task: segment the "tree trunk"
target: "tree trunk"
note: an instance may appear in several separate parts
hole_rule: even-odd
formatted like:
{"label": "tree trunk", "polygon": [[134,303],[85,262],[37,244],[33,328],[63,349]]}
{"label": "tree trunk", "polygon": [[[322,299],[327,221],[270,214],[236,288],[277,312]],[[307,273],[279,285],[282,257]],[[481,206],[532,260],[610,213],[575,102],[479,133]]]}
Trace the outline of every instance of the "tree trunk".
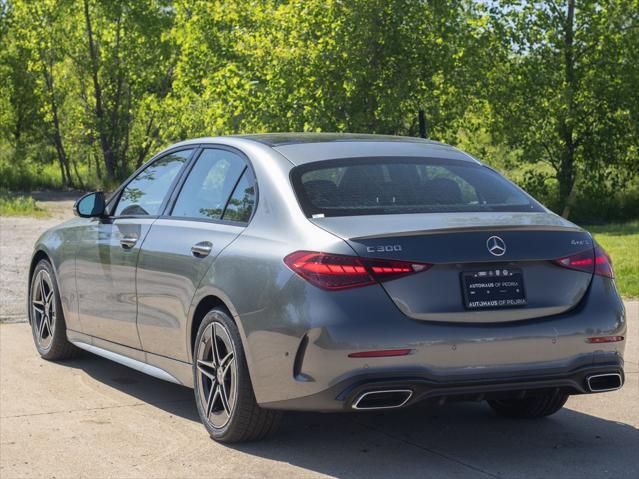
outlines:
{"label": "tree trunk", "polygon": [[84,0],[84,11],[91,64],[91,72],[94,89],[95,107],[94,112],[96,119],[96,127],[104,160],[106,173],[110,180],[115,179],[117,166],[116,161],[116,157],[108,137],[105,112],[103,107],[101,86],[98,78],[99,66],[98,51],[94,41],[89,10],[88,0]]}
{"label": "tree trunk", "polygon": [[100,162],[97,156],[97,154],[94,159],[95,159],[96,173],[98,180],[102,180],[102,171],[100,167]]}
{"label": "tree trunk", "polygon": [[154,118],[154,114],[151,114],[145,130],[144,141],[142,145],[139,149],[136,164],[136,169],[142,166],[143,162],[147,155],[152,145],[153,145],[154,139],[157,133],[157,129],[153,129]]}
{"label": "tree trunk", "polygon": [[68,180],[65,173],[65,170],[63,161],[60,155],[56,144],[56,150],[59,166],[60,167],[61,181],[63,185],[67,185],[68,184]]}
{"label": "tree trunk", "polygon": [[49,102],[53,119],[53,130],[52,134],[55,147],[61,172],[61,178],[64,185],[68,187],[73,187],[73,180],[70,172],[69,163],[64,146],[61,133],[55,91],[53,73],[53,68],[50,62],[48,62],[43,52],[40,50],[40,59],[42,63],[44,80],[47,88]]}
{"label": "tree trunk", "polygon": [[[63,180],[68,187],[74,187],[70,171],[68,158],[65,151],[60,130],[59,121],[56,104],[54,100],[52,100],[52,106],[54,126],[54,142],[61,167],[64,171]],[[66,182],[65,179],[65,174],[66,176]]]}
{"label": "tree trunk", "polygon": [[564,99],[566,111],[560,120],[559,127],[563,143],[563,151],[560,166],[557,172],[557,178],[559,182],[559,203],[563,217],[567,218],[570,213],[570,204],[573,197],[573,191],[575,180],[575,158],[576,142],[574,136],[574,100],[576,91],[578,87],[575,74],[574,53],[574,28],[575,0],[568,0],[567,12],[564,27],[564,68],[565,82]]}
{"label": "tree trunk", "polygon": [[571,143],[572,139],[572,128],[567,128],[564,135],[564,151],[561,160],[560,168],[557,173],[557,177],[559,184],[559,193],[560,207],[562,211],[562,217],[567,218],[570,212],[570,201],[572,198],[572,193],[574,186],[575,179],[574,162],[574,144]]}
{"label": "tree trunk", "polygon": [[124,141],[120,140],[120,162],[121,176],[126,176],[128,168],[128,151],[130,143],[131,116],[132,95],[130,85],[127,89],[127,97],[126,108],[124,114],[124,124],[125,132]]}
{"label": "tree trunk", "polygon": [[75,160],[73,154],[71,158],[71,161],[74,172],[77,178],[77,185],[78,185],[80,189],[84,190],[85,188],[81,175],[79,173],[77,165],[77,161]]}

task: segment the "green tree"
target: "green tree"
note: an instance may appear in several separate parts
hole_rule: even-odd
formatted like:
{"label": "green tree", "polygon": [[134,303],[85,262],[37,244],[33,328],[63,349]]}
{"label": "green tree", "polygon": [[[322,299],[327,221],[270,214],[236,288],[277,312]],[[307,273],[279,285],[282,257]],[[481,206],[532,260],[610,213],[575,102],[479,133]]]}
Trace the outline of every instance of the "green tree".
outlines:
{"label": "green tree", "polygon": [[61,72],[59,66],[64,55],[63,24],[60,20],[65,11],[64,4],[49,0],[40,2],[14,2],[11,6],[11,14],[12,18],[9,47],[5,54],[12,69],[12,102],[14,114],[14,137],[18,146],[23,132],[28,132],[33,135],[39,130],[55,149],[63,185],[73,186],[74,182],[70,170],[70,163],[64,145],[60,116],[60,105],[64,102],[67,91],[57,85]]}
{"label": "green tree", "polygon": [[170,138],[207,134],[221,134],[248,131],[356,131],[374,133],[417,134],[417,113],[420,108],[427,110],[433,135],[443,137],[457,117],[465,111],[478,76],[482,34],[479,27],[469,20],[477,20],[476,9],[465,1],[356,0],[348,2],[333,0],[308,0],[304,2],[255,0],[249,2],[184,0],[176,3],[177,17],[175,34],[179,55],[172,95],[167,105],[167,115],[162,127],[164,136]]}
{"label": "green tree", "polygon": [[0,83],[2,87],[0,91],[0,134],[4,138],[8,138],[13,147],[20,150],[23,143],[28,141],[27,137],[35,132],[35,127],[39,121],[39,104],[33,97],[33,92],[36,87],[36,75],[29,68],[28,62],[23,61],[32,54],[19,39],[16,29],[16,20],[13,5],[3,2],[0,6],[0,45],[4,46],[0,50]]}
{"label": "green tree", "polygon": [[505,41],[492,73],[489,99],[494,115],[495,131],[513,147],[521,148],[523,162],[545,162],[551,166],[558,186],[557,208],[567,218],[576,193],[576,185],[580,176],[587,185],[613,189],[638,170],[636,129],[638,78],[636,74],[637,29],[639,25],[639,8],[636,0],[614,0],[608,1],[582,0],[550,1],[539,2],[504,1],[492,6],[495,34]]}
{"label": "green tree", "polygon": [[[85,123],[98,142],[103,158],[106,173],[110,181],[127,173],[131,156],[139,163],[139,156],[145,156],[152,145],[155,130],[153,114],[148,107],[150,97],[165,96],[170,85],[171,65],[171,44],[166,39],[165,33],[170,30],[173,19],[173,11],[168,1],[154,0],[135,2],[120,1],[102,2],[83,0],[81,5],[76,5],[74,20],[76,29],[76,36],[70,54],[74,60],[74,68],[78,81],[86,115]],[[141,137],[135,138],[138,150],[131,155],[131,135],[135,130]],[[136,122],[145,125],[142,129],[136,128]]]}
{"label": "green tree", "polygon": [[101,184],[103,171],[107,188],[141,164],[155,148],[189,137],[264,131],[342,131],[418,135],[417,111],[425,110],[429,137],[464,147],[549,199],[552,207],[568,217],[572,205],[583,205],[582,198],[611,198],[614,191],[627,191],[639,182],[639,0],[568,0],[487,2],[476,0],[145,0],[130,2],[123,0],[0,0],[0,173],[19,169],[36,178],[45,167],[50,175],[56,167],[64,185]]}

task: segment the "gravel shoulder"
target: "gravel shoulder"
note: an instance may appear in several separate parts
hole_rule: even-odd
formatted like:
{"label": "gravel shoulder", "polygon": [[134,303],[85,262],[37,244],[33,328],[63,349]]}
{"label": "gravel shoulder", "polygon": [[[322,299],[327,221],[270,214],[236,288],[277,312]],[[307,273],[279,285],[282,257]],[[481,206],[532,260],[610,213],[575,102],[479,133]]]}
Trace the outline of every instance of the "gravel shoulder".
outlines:
{"label": "gravel shoulder", "polygon": [[22,217],[0,217],[0,322],[26,321],[25,313],[28,275],[28,270],[34,243],[43,232],[73,216],[72,207],[75,200],[81,193],[38,192],[32,195],[40,205],[48,211],[49,215],[44,218]]}

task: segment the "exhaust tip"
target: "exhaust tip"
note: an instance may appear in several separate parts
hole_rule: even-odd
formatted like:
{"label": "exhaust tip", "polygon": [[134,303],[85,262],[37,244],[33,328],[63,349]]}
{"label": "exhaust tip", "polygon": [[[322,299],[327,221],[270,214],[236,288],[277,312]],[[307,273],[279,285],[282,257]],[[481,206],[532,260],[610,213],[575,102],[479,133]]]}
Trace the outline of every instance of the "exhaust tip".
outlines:
{"label": "exhaust tip", "polygon": [[404,406],[412,396],[412,390],[408,389],[396,389],[394,390],[386,390],[370,391],[362,393],[355,401],[352,406],[353,409],[360,410],[368,410],[383,409],[398,408]]}
{"label": "exhaust tip", "polygon": [[603,374],[600,374],[588,376],[586,379],[587,387],[590,392],[603,392],[616,390],[621,388],[623,384],[622,378],[619,373],[607,373]]}

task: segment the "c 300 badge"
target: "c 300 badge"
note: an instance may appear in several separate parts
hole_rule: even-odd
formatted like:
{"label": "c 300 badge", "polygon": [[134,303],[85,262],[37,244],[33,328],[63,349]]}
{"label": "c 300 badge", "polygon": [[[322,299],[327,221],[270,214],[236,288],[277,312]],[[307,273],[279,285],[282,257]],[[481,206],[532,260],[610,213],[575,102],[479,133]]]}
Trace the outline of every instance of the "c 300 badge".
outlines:
{"label": "c 300 badge", "polygon": [[367,249],[366,247],[368,253],[391,252],[397,252],[402,251],[402,246],[398,244],[394,244],[396,245],[389,245],[367,246]]}

